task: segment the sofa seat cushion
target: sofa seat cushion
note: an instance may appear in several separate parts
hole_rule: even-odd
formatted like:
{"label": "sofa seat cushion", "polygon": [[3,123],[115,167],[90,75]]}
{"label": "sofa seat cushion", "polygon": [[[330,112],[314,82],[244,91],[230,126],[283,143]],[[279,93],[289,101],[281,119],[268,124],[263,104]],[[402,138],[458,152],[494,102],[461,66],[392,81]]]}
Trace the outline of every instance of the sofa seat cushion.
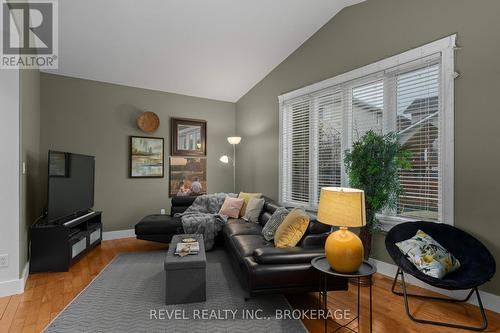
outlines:
{"label": "sofa seat cushion", "polygon": [[162,235],[183,233],[183,229],[181,219],[177,217],[172,217],[168,215],[161,215],[150,215],[143,218],[139,223],[135,225],[135,231],[136,235],[149,235],[160,234]]}
{"label": "sofa seat cushion", "polygon": [[301,264],[305,263],[309,264],[316,257],[324,255],[324,248],[317,248],[303,249],[299,247],[288,247],[286,248],[260,248],[256,249],[253,253],[253,257],[257,263],[262,264]]}
{"label": "sofa seat cushion", "polygon": [[231,237],[231,241],[233,244],[234,249],[238,252],[240,257],[252,256],[254,251],[259,248],[268,247],[274,247],[274,244],[265,240],[261,235],[236,235]]}
{"label": "sofa seat cushion", "polygon": [[261,237],[262,228],[261,226],[255,223],[245,222],[243,223],[231,223],[225,226],[223,231],[226,237],[230,238],[231,237],[238,235],[260,235]]}
{"label": "sofa seat cushion", "polygon": [[[318,291],[318,282],[317,271],[311,266],[310,262],[306,263],[286,264],[259,264],[253,256],[243,258],[243,264],[247,269],[248,277],[247,284],[254,294],[263,293],[268,293],[268,290],[274,289],[274,292],[281,289],[284,291],[288,288],[298,288],[302,291]],[[348,290],[347,279],[328,275],[327,278],[328,290]]]}

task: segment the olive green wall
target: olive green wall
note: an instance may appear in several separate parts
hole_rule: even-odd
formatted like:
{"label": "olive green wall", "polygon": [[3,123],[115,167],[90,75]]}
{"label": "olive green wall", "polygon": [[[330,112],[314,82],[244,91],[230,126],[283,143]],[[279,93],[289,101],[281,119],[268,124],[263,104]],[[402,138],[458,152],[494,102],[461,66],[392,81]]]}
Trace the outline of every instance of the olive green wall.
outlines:
{"label": "olive green wall", "polygon": [[33,69],[19,70],[20,76],[20,96],[21,128],[21,150],[20,154],[21,162],[25,162],[26,169],[24,175],[21,171],[20,180],[20,194],[21,198],[20,203],[20,240],[19,244],[20,276],[28,260],[28,233],[29,227],[41,213],[43,207],[41,190],[40,163],[40,71]]}
{"label": "olive green wall", "polygon": [[[500,190],[500,156],[497,152],[500,142],[498,131],[500,116],[497,97],[500,91],[500,39],[498,35],[500,28],[500,2],[495,0],[369,0],[363,3],[344,9],[285,60],[237,102],[236,132],[244,138],[238,148],[238,186],[240,190],[262,192],[274,198],[278,197],[278,102],[277,97],[281,94],[377,61],[452,34],[458,33],[458,43],[464,48],[456,52],[456,68],[462,75],[455,83],[455,225],[468,231],[479,238],[492,252],[500,263],[500,226],[497,206]],[[373,253],[375,258],[390,262],[383,244],[383,235],[375,237]],[[492,281],[484,286],[484,290],[500,295],[500,273]]]}
{"label": "olive green wall", "polygon": [[[96,156],[95,209],[103,211],[103,230],[108,231],[132,229],[141,218],[148,214],[160,213],[160,208],[170,209],[170,199],[168,195],[168,159],[170,148],[170,117],[194,118],[207,120],[207,148],[208,188],[209,192],[232,191],[233,181],[229,166],[219,162],[220,155],[230,153],[231,147],[225,139],[235,133],[235,104],[174,94],[41,73],[41,150],[44,166],[48,149],[74,152]],[[136,128],[136,118],[142,111],[153,111],[159,115],[161,123],[160,128],[150,136],[163,137],[165,146],[165,177],[160,179],[129,179],[129,135],[147,135]]]}

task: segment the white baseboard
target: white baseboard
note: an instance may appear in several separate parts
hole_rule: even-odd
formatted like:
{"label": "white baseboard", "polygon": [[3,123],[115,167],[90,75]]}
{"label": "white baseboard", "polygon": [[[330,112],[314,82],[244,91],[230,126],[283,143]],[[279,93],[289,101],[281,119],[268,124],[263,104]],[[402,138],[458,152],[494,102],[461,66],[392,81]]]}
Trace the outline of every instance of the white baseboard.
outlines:
{"label": "white baseboard", "polygon": [[127,230],[121,230],[113,231],[103,232],[102,237],[103,240],[111,240],[124,238],[135,237],[135,230],[133,229],[129,229]]}
{"label": "white baseboard", "polygon": [[25,286],[29,273],[29,262],[27,262],[23,270],[21,277],[18,279],[0,282],[0,297],[10,296],[12,295],[21,294],[24,292]]}
{"label": "white baseboard", "polygon": [[[465,298],[470,290],[461,290],[451,291],[433,287],[405,273],[405,281],[409,283],[428,290],[453,298]],[[500,308],[500,296],[479,290],[484,308],[496,312],[498,312]],[[396,265],[370,258],[370,261],[377,267],[377,273],[387,276],[393,279],[397,271],[397,267]],[[469,303],[477,306],[478,305],[476,296],[474,294],[468,302]]]}

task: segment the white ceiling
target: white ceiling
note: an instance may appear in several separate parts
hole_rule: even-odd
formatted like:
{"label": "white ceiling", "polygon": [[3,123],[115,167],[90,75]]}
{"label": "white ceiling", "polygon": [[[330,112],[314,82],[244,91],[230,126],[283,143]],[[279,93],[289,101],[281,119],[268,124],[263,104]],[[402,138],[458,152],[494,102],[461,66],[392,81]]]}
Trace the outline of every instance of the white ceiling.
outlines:
{"label": "white ceiling", "polygon": [[362,1],[360,0],[115,0],[59,0],[59,69],[46,72],[131,86],[221,100],[235,102],[344,7]]}

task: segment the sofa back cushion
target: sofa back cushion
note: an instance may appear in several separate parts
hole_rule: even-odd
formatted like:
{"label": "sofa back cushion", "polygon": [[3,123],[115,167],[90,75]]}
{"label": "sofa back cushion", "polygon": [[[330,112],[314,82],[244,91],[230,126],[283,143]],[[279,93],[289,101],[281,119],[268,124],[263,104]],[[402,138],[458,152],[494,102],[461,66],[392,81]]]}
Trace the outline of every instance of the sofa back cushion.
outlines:
{"label": "sofa back cushion", "polygon": [[267,223],[272,215],[280,206],[270,199],[266,197],[264,197],[265,201],[263,209],[259,219],[259,223],[263,226]]}

